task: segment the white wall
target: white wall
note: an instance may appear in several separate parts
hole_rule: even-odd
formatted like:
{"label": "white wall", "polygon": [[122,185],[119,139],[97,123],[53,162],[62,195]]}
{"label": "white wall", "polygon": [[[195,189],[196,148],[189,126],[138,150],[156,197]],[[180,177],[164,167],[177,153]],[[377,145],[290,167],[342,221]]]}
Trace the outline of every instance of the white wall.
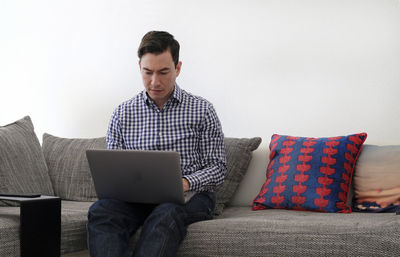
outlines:
{"label": "white wall", "polygon": [[105,135],[111,113],[118,104],[134,95],[143,88],[138,70],[136,51],[142,35],[149,30],[166,30],[174,34],[181,44],[182,73],[178,80],[179,85],[188,91],[202,96],[214,103],[222,123],[226,136],[244,137],[261,136],[267,145],[272,132],[302,136],[335,136],[365,131],[370,135],[366,143],[389,144],[400,144],[400,0],[284,0],[278,1],[254,0],[150,1],[83,0],[67,1],[41,0],[0,0],[0,126],[27,115],[31,115],[39,138],[45,132],[64,137],[96,137]]}

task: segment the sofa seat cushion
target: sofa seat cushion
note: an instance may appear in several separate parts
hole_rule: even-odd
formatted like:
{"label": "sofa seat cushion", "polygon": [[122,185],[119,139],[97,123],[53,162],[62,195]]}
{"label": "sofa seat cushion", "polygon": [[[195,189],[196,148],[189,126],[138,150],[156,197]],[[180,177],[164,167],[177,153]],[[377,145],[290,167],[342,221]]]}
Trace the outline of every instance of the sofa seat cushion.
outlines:
{"label": "sofa seat cushion", "polygon": [[334,256],[400,256],[400,218],[392,213],[371,214],[367,213],[354,213],[348,214],[305,212],[271,209],[259,211],[252,211],[250,207],[227,207],[222,214],[213,220],[196,223],[189,226],[188,233],[179,250],[179,256],[303,256],[324,256],[328,254]]}
{"label": "sofa seat cushion", "polygon": [[72,252],[80,251],[87,248],[87,234],[86,230],[88,209],[94,203],[92,202],[68,201],[64,200],[62,202],[62,218],[61,241],[61,254]]}

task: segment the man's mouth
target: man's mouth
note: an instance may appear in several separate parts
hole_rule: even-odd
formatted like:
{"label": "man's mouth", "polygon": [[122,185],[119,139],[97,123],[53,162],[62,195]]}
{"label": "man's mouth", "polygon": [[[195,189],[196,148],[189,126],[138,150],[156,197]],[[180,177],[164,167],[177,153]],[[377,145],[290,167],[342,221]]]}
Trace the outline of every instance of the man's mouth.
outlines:
{"label": "man's mouth", "polygon": [[163,92],[163,90],[157,89],[151,89],[151,92],[157,94],[159,94]]}

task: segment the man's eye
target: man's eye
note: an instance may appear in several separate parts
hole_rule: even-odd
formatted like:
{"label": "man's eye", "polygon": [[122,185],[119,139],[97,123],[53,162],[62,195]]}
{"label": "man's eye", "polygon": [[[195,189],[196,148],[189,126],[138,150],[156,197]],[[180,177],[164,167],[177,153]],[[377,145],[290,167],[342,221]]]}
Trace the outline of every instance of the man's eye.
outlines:
{"label": "man's eye", "polygon": [[169,72],[160,72],[161,75],[165,75]]}
{"label": "man's eye", "polygon": [[145,72],[146,75],[151,75],[153,73],[151,72]]}

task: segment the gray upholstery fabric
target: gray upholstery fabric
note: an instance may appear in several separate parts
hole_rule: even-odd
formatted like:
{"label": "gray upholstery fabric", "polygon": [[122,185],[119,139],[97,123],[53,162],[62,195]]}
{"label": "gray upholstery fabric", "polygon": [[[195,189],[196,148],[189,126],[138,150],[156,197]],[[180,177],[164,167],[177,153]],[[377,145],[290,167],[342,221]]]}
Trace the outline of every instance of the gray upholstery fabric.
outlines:
{"label": "gray upholstery fabric", "polygon": [[85,250],[84,250],[77,252],[73,252],[61,255],[61,257],[90,257],[89,252],[87,249]]}
{"label": "gray upholstery fabric", "polygon": [[227,162],[227,172],[225,182],[216,189],[216,203],[215,214],[218,215],[222,214],[223,209],[230,201],[243,177],[246,172],[251,160],[252,156],[252,152],[260,145],[261,141],[261,137],[256,137],[254,138],[225,138],[225,142]]}
{"label": "gray upholstery fabric", "polygon": [[0,256],[9,256],[14,257],[20,256],[20,250],[19,229],[19,214],[20,212],[19,207],[0,207]]}
{"label": "gray upholstery fabric", "polygon": [[5,193],[38,193],[46,195],[54,195],[46,164],[38,139],[35,134],[33,125],[29,116],[8,125],[0,127],[0,192]]}
{"label": "gray upholstery fabric", "polygon": [[[75,139],[60,138],[47,134],[43,134],[43,150],[53,187],[56,195],[66,200],[93,201],[97,199],[85,153],[85,149],[105,149],[106,145],[105,138]],[[217,188],[217,196],[216,215],[220,214],[233,195],[237,187],[244,175],[247,169],[251,159],[251,152],[257,148],[261,142],[261,138],[225,138],[227,161],[227,175],[224,184]]]}
{"label": "gray upholstery fabric", "polygon": [[[189,226],[187,234],[178,251],[178,256],[230,257],[255,256],[400,256],[400,218],[392,213],[373,214],[369,213],[353,213],[349,214],[304,212],[272,209],[259,211],[252,211],[250,207],[227,207],[221,215],[212,220],[195,223]],[[62,201],[62,224],[61,253],[70,256],[76,256],[72,253],[87,249],[86,238],[87,210],[93,202]],[[0,256],[19,256],[18,226],[19,222],[19,208],[13,207],[0,207]],[[137,233],[132,241],[132,247],[137,239]],[[90,256],[84,252],[82,256]]]}
{"label": "gray upholstery fabric", "polygon": [[[230,257],[239,256],[356,256],[400,256],[400,218],[392,213],[371,214],[367,213],[353,213],[349,214],[327,213],[301,212],[285,210],[271,210],[253,211],[248,207],[227,207],[221,215],[212,220],[195,223],[189,226],[187,235],[178,252],[178,256]],[[76,256],[72,253],[87,249],[86,236],[87,210],[93,202],[62,201],[62,224],[61,253],[70,256]],[[0,256],[19,257],[19,207],[0,207]],[[132,241],[133,245],[139,235],[137,233]],[[81,256],[89,256],[87,252],[83,252]]]}
{"label": "gray upholstery fabric", "polygon": [[221,215],[212,220],[195,223],[189,226],[188,232],[178,252],[178,256],[201,256],[214,257],[253,256],[400,256],[400,218],[392,213],[373,214],[359,213],[344,214],[334,213],[320,213],[283,210],[272,210],[252,211],[250,207],[227,207]]}
{"label": "gray upholstery fabric", "polygon": [[61,241],[61,254],[79,251],[87,249],[87,234],[86,230],[88,209],[94,203],[91,202],[67,201],[63,200],[62,203],[62,218]]}
{"label": "gray upholstery fabric", "polygon": [[92,201],[96,200],[97,198],[88,163],[86,156],[86,149],[106,149],[106,144],[105,137],[85,139],[69,139],[56,137],[45,133],[43,136],[43,151],[47,164],[49,170],[49,174],[52,182],[55,194],[65,200]]}

